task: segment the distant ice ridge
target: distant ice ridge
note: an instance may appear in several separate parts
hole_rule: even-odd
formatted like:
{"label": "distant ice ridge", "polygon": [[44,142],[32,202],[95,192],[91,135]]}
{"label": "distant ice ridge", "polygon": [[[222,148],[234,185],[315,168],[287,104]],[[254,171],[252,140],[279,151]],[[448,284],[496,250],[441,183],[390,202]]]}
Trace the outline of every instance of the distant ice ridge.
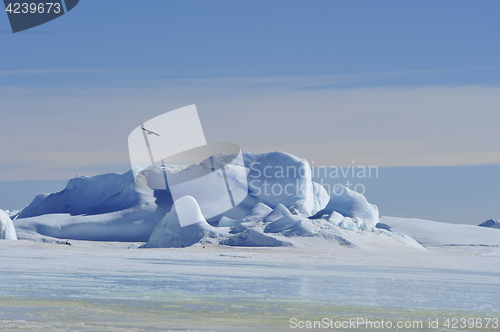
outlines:
{"label": "distant ice ridge", "polygon": [[405,234],[416,240],[417,242],[426,247],[467,247],[471,246],[497,248],[500,247],[500,237],[497,230],[473,225],[461,224],[452,224],[421,219],[411,218],[382,217],[377,227],[381,229]]}
{"label": "distant ice ridge", "polygon": [[[339,187],[330,197],[322,186],[312,181],[309,164],[304,160],[283,152],[265,153],[243,153],[243,164],[237,166],[246,168],[249,194],[240,204],[220,215],[205,220],[198,203],[193,197],[186,196],[179,199],[174,207],[168,186],[163,190],[150,190],[147,181],[162,179],[165,172],[179,179],[191,179],[205,174],[211,166],[209,160],[183,168],[157,166],[143,172],[159,176],[138,176],[136,184],[132,171],[122,174],[104,174],[91,177],[79,176],[69,181],[65,189],[55,194],[43,194],[36,197],[31,204],[19,213],[14,223],[19,239],[56,242],[62,239],[145,242],[144,248],[161,247],[184,247],[198,243],[209,242],[237,246],[280,246],[297,245],[300,239],[316,240],[350,246],[362,246],[367,241],[390,241],[415,247],[421,247],[409,237],[375,228],[379,220],[378,207],[367,202],[364,196],[344,187]],[[191,225],[180,228],[179,213],[196,221]],[[228,155],[215,155],[222,163]]]}
{"label": "distant ice ridge", "polygon": [[479,226],[484,227],[486,227],[500,229],[500,221],[496,219],[490,219],[480,224]]}
{"label": "distant ice ridge", "polygon": [[14,226],[12,221],[10,217],[4,211],[0,209],[0,239],[11,240],[17,240],[17,238]]}

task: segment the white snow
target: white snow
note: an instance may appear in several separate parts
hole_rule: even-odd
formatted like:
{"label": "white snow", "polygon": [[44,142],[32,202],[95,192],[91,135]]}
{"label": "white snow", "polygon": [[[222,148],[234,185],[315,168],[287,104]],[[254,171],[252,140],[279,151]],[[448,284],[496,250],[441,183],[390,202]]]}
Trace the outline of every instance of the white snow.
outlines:
{"label": "white snow", "polygon": [[0,239],[9,240],[17,240],[16,232],[12,221],[10,217],[4,211],[0,209]]}

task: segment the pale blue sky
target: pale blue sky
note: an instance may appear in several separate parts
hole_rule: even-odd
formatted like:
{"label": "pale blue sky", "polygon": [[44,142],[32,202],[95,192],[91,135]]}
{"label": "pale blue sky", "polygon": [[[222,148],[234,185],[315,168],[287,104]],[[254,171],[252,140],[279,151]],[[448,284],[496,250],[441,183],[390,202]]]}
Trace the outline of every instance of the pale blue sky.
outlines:
{"label": "pale blue sky", "polygon": [[[27,31],[22,35],[2,34],[2,71],[53,69],[96,69],[122,71],[124,76],[170,78],[328,75],[431,70],[450,70],[474,68],[499,67],[498,16],[500,5],[497,1],[296,1],[257,0],[253,1],[182,1],[82,0],[73,11],[54,21]],[[467,74],[454,84],[479,84],[498,83],[498,74],[483,72],[471,82]],[[7,15],[0,17],[0,31],[9,31]],[[432,74],[427,82],[433,84]]]}
{"label": "pale blue sky", "polygon": [[[248,151],[286,150],[321,165],[376,165],[390,168],[404,166],[462,166],[465,173],[475,174],[482,167],[464,165],[500,164],[500,133],[498,129],[500,98],[500,1],[164,1],[82,0],[74,10],[58,19],[25,32],[11,34],[6,13],[0,16],[0,110],[3,124],[0,134],[0,181],[23,180],[26,186],[0,182],[0,208],[19,207],[29,202],[33,193],[44,183],[48,191],[55,190],[45,182],[25,182],[29,180],[47,181],[68,179],[79,173],[89,175],[105,172],[125,172],[128,168],[127,136],[139,123],[172,109],[196,103],[208,140],[233,141]],[[434,189],[425,195],[406,196],[388,192],[380,177],[379,193],[366,194],[376,204],[380,200],[382,213],[432,218],[480,223],[486,216],[500,218],[500,211],[492,201],[500,196],[480,184],[457,198],[457,188],[449,191],[452,202]],[[443,189],[453,180],[441,175],[442,167],[433,172],[414,171],[404,187],[430,182]],[[498,184],[498,172],[487,172],[487,177],[475,181],[489,186]],[[462,203],[474,198],[481,202],[482,214]],[[418,215],[410,206],[420,206],[426,212]],[[392,176],[387,175],[385,183],[391,183]]]}

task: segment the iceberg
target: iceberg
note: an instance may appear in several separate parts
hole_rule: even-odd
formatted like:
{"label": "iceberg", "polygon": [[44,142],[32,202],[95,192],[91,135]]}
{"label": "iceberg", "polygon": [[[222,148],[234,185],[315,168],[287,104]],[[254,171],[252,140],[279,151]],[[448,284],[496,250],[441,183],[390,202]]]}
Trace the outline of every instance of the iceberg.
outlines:
{"label": "iceberg", "polygon": [[[176,248],[205,243],[233,246],[301,246],[303,241],[325,241],[331,245],[354,246],[363,247],[367,240],[371,243],[399,243],[419,247],[402,235],[373,227],[379,222],[378,208],[367,201],[363,195],[343,187],[343,194],[334,193],[328,196],[325,189],[312,181],[309,165],[306,161],[284,152],[254,153],[244,152],[238,167],[245,169],[246,181],[241,180],[241,185],[248,183],[248,195],[241,203],[223,213],[207,219],[196,197],[186,195],[174,201],[166,182],[164,189],[152,189],[148,182],[166,174],[171,178],[190,179],[202,176],[209,170],[211,162],[208,158],[197,164],[180,167],[157,165],[138,172],[136,180],[132,171],[122,174],[113,173],[97,175],[92,177],[80,176],[70,180],[65,188],[59,193],[38,195],[28,206],[19,212],[15,221],[17,237],[21,239],[48,242],[63,243],[68,240],[143,242],[142,248]],[[212,156],[214,163],[227,163],[231,156],[219,154]],[[234,178],[231,184],[237,184],[239,180]]]}
{"label": "iceberg", "polygon": [[10,217],[4,211],[0,209],[0,239],[5,240],[17,240],[16,232],[12,221]]}

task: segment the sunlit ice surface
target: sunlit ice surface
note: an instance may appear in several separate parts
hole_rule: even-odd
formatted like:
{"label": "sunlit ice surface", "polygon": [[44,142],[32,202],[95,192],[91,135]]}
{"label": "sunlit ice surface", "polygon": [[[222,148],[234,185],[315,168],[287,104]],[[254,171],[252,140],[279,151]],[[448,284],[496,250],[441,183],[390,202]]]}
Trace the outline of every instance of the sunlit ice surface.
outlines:
{"label": "sunlit ice surface", "polygon": [[498,317],[500,313],[500,289],[498,253],[472,249],[468,252],[451,249],[419,251],[403,249],[397,252],[381,248],[370,251],[337,247],[271,248],[234,248],[208,244],[178,249],[127,249],[131,243],[73,241],[73,246],[23,241],[1,241],[2,259],[2,277],[0,281],[0,326],[3,331],[27,330],[44,331],[52,329],[118,331],[148,330],[233,331],[290,330],[290,318],[306,320],[372,318],[383,319],[427,319],[441,317]]}

